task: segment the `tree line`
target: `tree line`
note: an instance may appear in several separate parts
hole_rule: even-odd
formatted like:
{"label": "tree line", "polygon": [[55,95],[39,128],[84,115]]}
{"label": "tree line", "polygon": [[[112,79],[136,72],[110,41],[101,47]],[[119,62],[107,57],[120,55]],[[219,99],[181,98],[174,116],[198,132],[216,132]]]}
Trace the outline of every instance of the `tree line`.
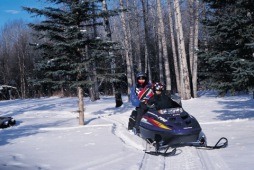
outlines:
{"label": "tree line", "polygon": [[135,73],[142,71],[147,72],[150,82],[160,81],[164,83],[167,91],[174,93],[179,93],[182,99],[189,99],[197,96],[197,92],[200,88],[205,89],[217,89],[223,93],[228,91],[235,92],[245,89],[252,90],[254,83],[254,53],[253,0],[222,1],[212,0],[189,0],[185,1],[173,0],[59,0],[43,0],[49,4],[47,8],[39,9],[27,7],[22,8],[33,15],[45,16],[45,20],[32,22],[28,24],[21,20],[17,20],[6,23],[1,29],[0,38],[0,84],[17,87],[21,98],[58,95],[67,96],[77,96],[77,87],[84,90],[83,94],[88,94],[93,101],[99,99],[100,92],[111,95],[116,93],[129,94],[131,86],[135,83]]}

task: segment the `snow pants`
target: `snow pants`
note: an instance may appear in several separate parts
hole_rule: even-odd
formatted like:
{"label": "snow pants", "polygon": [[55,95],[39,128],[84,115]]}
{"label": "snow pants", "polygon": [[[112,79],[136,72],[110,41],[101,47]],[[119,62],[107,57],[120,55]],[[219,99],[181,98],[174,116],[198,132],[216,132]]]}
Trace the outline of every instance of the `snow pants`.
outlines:
{"label": "snow pants", "polygon": [[128,129],[130,130],[134,128],[132,127],[135,127],[137,131],[138,129],[139,131],[139,125],[143,115],[147,112],[148,108],[146,104],[143,102],[141,102],[139,106],[140,107],[136,107],[136,110],[133,111],[129,119]]}

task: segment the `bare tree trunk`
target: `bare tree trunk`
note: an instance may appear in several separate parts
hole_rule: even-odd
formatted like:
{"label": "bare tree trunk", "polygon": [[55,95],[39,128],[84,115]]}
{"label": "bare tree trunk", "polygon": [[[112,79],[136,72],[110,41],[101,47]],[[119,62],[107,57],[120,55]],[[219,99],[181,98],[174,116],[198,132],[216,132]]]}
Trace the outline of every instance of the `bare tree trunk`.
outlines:
{"label": "bare tree trunk", "polygon": [[178,28],[179,28],[177,32],[178,32],[179,36],[179,43],[178,47],[180,51],[181,61],[182,80],[181,83],[181,96],[183,100],[186,100],[191,98],[190,87],[190,82],[189,78],[187,62],[185,46],[183,32],[181,16],[179,1],[177,0],[174,1],[174,6],[176,17]]}
{"label": "bare tree trunk", "polygon": [[[116,107],[120,107],[123,104],[121,94],[119,91],[116,92],[115,86],[113,81],[112,85],[113,95],[115,95],[115,97]],[[107,37],[111,42],[112,40],[111,31],[110,26],[109,19],[108,17],[104,17],[104,26],[107,36]],[[112,57],[111,66],[111,72],[115,77],[115,59],[116,58]],[[106,13],[108,11],[107,6],[106,0],[102,0],[102,10]],[[110,50],[109,55],[114,55],[112,51],[111,52]]]}
{"label": "bare tree trunk", "polygon": [[[130,64],[131,70],[131,78],[134,85],[135,82],[135,75],[133,67],[134,68],[133,64],[134,65],[133,57],[132,38],[130,24],[131,20],[130,19],[130,15],[128,12],[126,17],[127,21],[126,23],[125,21],[126,26],[126,30],[128,42],[128,46],[127,46],[129,53]],[[127,8],[129,8],[128,4],[127,3]]]}
{"label": "bare tree trunk", "polygon": [[85,119],[84,114],[84,109],[83,94],[83,89],[80,87],[77,88],[78,92],[79,104],[79,125],[84,125],[84,117]]}
{"label": "bare tree trunk", "polygon": [[[177,60],[178,58],[179,72],[179,81],[180,83],[178,91],[179,95],[182,96],[181,93],[182,95],[183,83],[183,76],[182,61],[182,56],[180,47],[179,49],[180,40],[179,29],[179,25],[176,23],[178,23],[177,19],[178,20],[176,13],[177,12],[174,12],[175,21],[176,36],[177,38],[177,48],[178,56]],[[175,11],[175,7],[174,5],[173,8],[174,6],[173,11]]]}
{"label": "bare tree trunk", "polygon": [[195,49],[193,61],[192,75],[193,91],[194,98],[197,98],[197,73],[198,69],[197,71],[198,54],[198,41],[199,37],[198,39],[199,25],[199,0],[196,0],[196,6],[195,10],[196,8],[195,15],[195,24],[194,41],[194,51]]}
{"label": "bare tree trunk", "polygon": [[192,68],[193,70],[193,66],[194,50],[194,9],[193,11],[194,0],[189,0],[189,11],[190,25],[189,32],[190,30],[189,35],[189,53],[190,69],[191,69],[190,71],[191,73],[193,72]]}
{"label": "bare tree trunk", "polygon": [[93,84],[94,82],[93,86],[95,95],[95,100],[99,100],[100,98],[99,89],[97,76],[96,65],[97,64],[93,63],[93,73],[94,77],[93,78]]}
{"label": "bare tree trunk", "polygon": [[[131,65],[132,67],[131,61],[131,57],[132,57],[130,52],[129,50],[130,44],[127,31],[127,26],[125,20],[125,15],[123,11],[121,14],[121,20],[123,28],[124,35],[125,55],[126,59],[127,75],[128,91],[128,101],[130,101],[130,95],[132,84],[132,74],[131,67],[132,69]],[[123,2],[124,1],[120,0],[120,8],[123,9]]]}
{"label": "bare tree trunk", "polygon": [[147,72],[149,80],[152,80],[152,76],[150,62],[150,53],[151,53],[149,49],[149,42],[148,44],[149,40],[148,25],[148,0],[141,0],[143,13],[144,28],[145,34],[145,67],[141,69],[144,70],[146,72]]}
{"label": "bare tree trunk", "polygon": [[21,51],[23,49],[19,48],[18,49],[19,44],[17,44],[17,49],[16,47],[18,60],[20,75],[20,82],[21,88],[20,86],[21,90],[21,97],[22,99],[26,98],[26,92],[25,77],[25,67],[24,60],[24,56]]}
{"label": "bare tree trunk", "polygon": [[178,93],[179,92],[180,86],[180,77],[178,62],[176,49],[175,42],[174,32],[173,25],[174,25],[173,23],[172,12],[171,7],[170,0],[168,0],[168,5],[169,21],[170,31],[171,39],[172,49],[174,64],[176,79],[176,87],[177,85],[176,89]]}
{"label": "bare tree trunk", "polygon": [[162,62],[163,58],[163,51],[162,47],[161,38],[162,37],[158,36],[158,54],[159,68],[159,74],[160,72],[159,76],[159,80],[160,82],[164,82],[164,77],[163,74],[164,76],[163,71],[163,60]]}
{"label": "bare tree trunk", "polygon": [[194,0],[188,0],[189,12],[189,19],[190,21],[189,26],[190,24],[189,31],[190,31],[189,34],[189,65],[190,67],[189,71],[191,76],[190,78],[191,92],[192,96],[194,95],[193,88],[193,84],[192,80],[194,59],[194,10],[193,8],[194,4]]}
{"label": "bare tree trunk", "polygon": [[[92,65],[92,69],[93,75],[92,79],[93,83],[93,87],[92,85],[93,90],[92,90],[94,94],[95,99],[94,97],[95,100],[101,99],[100,98],[98,85],[97,72],[96,67],[96,63],[95,61]],[[97,20],[93,19],[94,26],[93,27],[94,33],[94,37],[97,37],[98,36],[97,31],[97,27],[95,25],[96,21]],[[94,2],[93,5],[93,12],[95,15],[95,11],[94,7],[95,9]]]}
{"label": "bare tree trunk", "polygon": [[[207,29],[206,28],[202,30],[204,31],[203,35],[204,33],[204,39],[203,40],[205,48],[205,52],[208,52],[208,45],[207,38],[208,40],[207,36],[208,38]],[[202,12],[203,10],[202,14],[202,18],[205,19],[206,17],[206,11],[205,4],[204,0],[202,0]]]}
{"label": "bare tree trunk", "polygon": [[157,14],[159,22],[158,27],[158,34],[159,40],[161,40],[162,41],[158,43],[161,43],[162,47],[162,51],[164,63],[165,71],[166,86],[166,90],[171,91],[171,78],[170,74],[169,59],[167,47],[166,40],[165,30],[162,16],[161,1],[162,0],[157,0],[156,2],[157,10]]}
{"label": "bare tree trunk", "polygon": [[134,15],[135,19],[134,25],[136,29],[136,33],[134,34],[137,36],[133,36],[134,40],[134,45],[136,53],[135,52],[136,56],[137,66],[138,70],[142,71],[141,55],[140,44],[141,40],[140,31],[140,26],[139,19],[140,19],[137,8],[137,4],[136,0],[133,0]]}
{"label": "bare tree trunk", "polygon": [[[149,65],[148,67],[149,56],[148,41],[149,41],[148,36],[148,26],[147,21],[148,9],[146,5],[146,1],[145,0],[141,0],[142,4],[143,14],[144,27],[145,33],[145,66],[144,70],[149,73],[150,73],[150,69],[148,69]],[[150,78],[152,77],[149,77],[150,81],[151,80]]]}

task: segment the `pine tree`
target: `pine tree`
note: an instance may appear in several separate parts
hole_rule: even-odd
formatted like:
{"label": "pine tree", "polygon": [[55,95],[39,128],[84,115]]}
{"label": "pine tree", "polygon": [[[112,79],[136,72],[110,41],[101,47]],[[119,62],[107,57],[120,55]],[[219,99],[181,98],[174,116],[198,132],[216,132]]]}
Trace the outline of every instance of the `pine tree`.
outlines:
{"label": "pine tree", "polygon": [[206,25],[209,35],[209,39],[207,49],[207,51],[203,50],[200,55],[199,72],[199,77],[202,82],[210,83],[212,87],[219,89],[225,92],[229,90],[234,91],[245,90],[243,89],[253,88],[254,73],[254,69],[253,45],[251,45],[254,41],[254,5],[253,0],[222,1],[212,0],[205,0],[210,8],[205,19],[203,20],[203,24]]}
{"label": "pine tree", "polygon": [[35,31],[40,40],[36,49],[42,50],[42,59],[36,65],[37,71],[41,73],[41,76],[34,80],[37,85],[50,87],[53,90],[66,90],[68,91],[79,86],[89,88],[93,88],[94,84],[97,79],[103,79],[110,80],[114,77],[117,81],[121,74],[112,75],[109,66],[113,56],[109,55],[109,51],[116,50],[116,43],[111,41],[107,41],[102,37],[98,37],[97,28],[101,26],[104,15],[111,17],[117,15],[120,10],[112,10],[107,13],[102,11],[101,0],[47,0],[56,6],[40,9],[24,7],[25,10],[31,13],[44,16],[46,19],[39,23],[31,23],[30,25]]}
{"label": "pine tree", "polygon": [[83,87],[89,88],[91,100],[96,100],[96,90],[98,90],[98,78],[102,78],[116,79],[116,74],[112,75],[111,70],[108,66],[110,64],[112,56],[109,52],[115,50],[115,43],[98,36],[97,32],[97,28],[103,25],[103,18],[106,14],[109,17],[118,14],[117,11],[107,11],[107,13],[103,12],[101,2],[101,0],[47,0],[61,8],[49,7],[42,9],[30,8],[24,7],[25,10],[31,13],[46,16],[45,20],[38,24],[29,24],[37,33],[37,35],[41,40],[37,47],[37,48],[42,50],[42,60],[37,63],[37,70],[42,73],[43,77],[39,77],[39,80],[34,81],[41,86],[47,86],[54,90],[70,91],[70,89],[77,89],[79,98],[79,124],[84,125]]}

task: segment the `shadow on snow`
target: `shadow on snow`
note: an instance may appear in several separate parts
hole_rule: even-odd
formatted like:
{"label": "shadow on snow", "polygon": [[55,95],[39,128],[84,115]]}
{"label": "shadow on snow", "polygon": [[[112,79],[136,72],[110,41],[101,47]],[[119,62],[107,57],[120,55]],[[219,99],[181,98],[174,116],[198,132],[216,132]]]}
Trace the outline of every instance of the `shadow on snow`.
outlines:
{"label": "shadow on snow", "polygon": [[219,110],[215,109],[214,112],[220,114],[216,117],[221,120],[225,120],[244,119],[253,119],[254,117],[254,100],[250,97],[245,96],[245,98],[243,97],[239,97],[239,100],[231,100],[231,98],[224,98],[224,100],[223,101],[219,101],[219,104],[224,106],[223,109]]}

